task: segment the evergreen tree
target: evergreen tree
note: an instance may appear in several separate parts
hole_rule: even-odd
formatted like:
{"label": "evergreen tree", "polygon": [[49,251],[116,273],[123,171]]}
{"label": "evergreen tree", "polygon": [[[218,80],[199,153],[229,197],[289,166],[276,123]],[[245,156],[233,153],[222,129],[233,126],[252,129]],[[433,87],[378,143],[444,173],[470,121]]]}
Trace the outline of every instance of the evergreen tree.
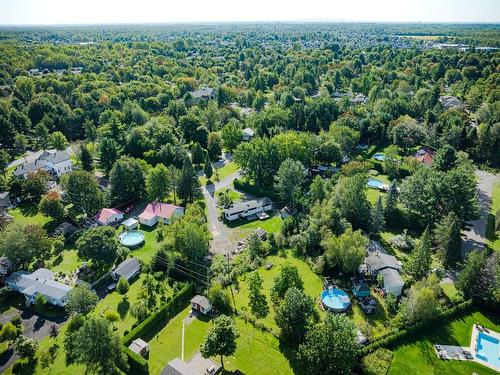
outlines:
{"label": "evergreen tree", "polygon": [[101,168],[106,175],[110,175],[109,174],[114,164],[119,157],[120,153],[119,144],[114,140],[109,138],[105,138],[101,141],[99,150],[100,152],[100,164]]}
{"label": "evergreen tree", "polygon": [[37,147],[41,148],[44,150],[46,150],[49,144],[49,131],[45,125],[41,122],[35,126],[34,131],[35,131],[36,143]]}
{"label": "evergreen tree", "polygon": [[387,222],[391,222],[395,215],[397,211],[398,195],[397,184],[395,180],[393,180],[390,184],[388,190],[386,194],[385,207],[385,215]]}
{"label": "evergreen tree", "polygon": [[207,152],[204,163],[204,172],[207,179],[208,179],[209,181],[213,174],[213,170],[208,153]]}
{"label": "evergreen tree", "polygon": [[430,241],[429,228],[426,228],[420,239],[415,247],[412,251],[408,260],[406,264],[407,272],[413,279],[417,281],[421,279],[427,275],[430,269],[432,259],[431,258],[431,245]]}
{"label": "evergreen tree", "polygon": [[433,160],[433,167],[441,171],[447,171],[452,169],[456,166],[457,162],[457,156],[456,151],[453,147],[449,145],[445,145],[437,152],[435,157]]}
{"label": "evergreen tree", "polygon": [[91,154],[86,145],[82,144],[80,146],[80,153],[79,155],[81,164],[83,169],[90,172],[94,169],[93,162],[93,158]]}
{"label": "evergreen tree", "polygon": [[377,235],[383,230],[385,226],[385,222],[384,209],[382,202],[382,198],[379,196],[374,206],[372,206],[371,211],[371,233],[375,235]]}
{"label": "evergreen tree", "polygon": [[434,238],[437,248],[437,252],[444,266],[448,267],[460,259],[461,253],[461,236],[460,238],[461,231],[459,219],[454,212],[451,212],[441,220],[437,225],[434,232]]}
{"label": "evergreen tree", "polygon": [[201,197],[201,186],[197,176],[197,174],[190,160],[187,157],[184,161],[179,181],[178,188],[178,195],[180,199],[186,203],[192,203],[196,199]]}
{"label": "evergreen tree", "polygon": [[199,165],[203,163],[204,159],[204,155],[203,150],[200,145],[199,143],[195,143],[191,151],[191,153],[192,163],[197,166],[198,169]]}

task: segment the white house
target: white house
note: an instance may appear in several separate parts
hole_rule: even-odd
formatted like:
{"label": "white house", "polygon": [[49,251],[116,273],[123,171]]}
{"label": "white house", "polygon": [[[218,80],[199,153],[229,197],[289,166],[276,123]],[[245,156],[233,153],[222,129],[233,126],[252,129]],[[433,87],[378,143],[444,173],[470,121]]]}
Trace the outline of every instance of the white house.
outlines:
{"label": "white house", "polygon": [[151,226],[155,225],[159,220],[166,224],[170,223],[174,218],[182,216],[184,213],[184,208],[182,207],[160,202],[154,202],[148,204],[144,211],[139,215],[139,222],[144,225]]}
{"label": "white house", "polygon": [[120,221],[123,220],[124,215],[121,211],[114,208],[102,208],[102,209],[98,211],[95,217],[96,222],[103,226],[106,225],[111,225]]}
{"label": "white house", "polygon": [[11,289],[24,295],[26,300],[26,304],[29,305],[34,304],[38,295],[43,295],[46,299],[48,303],[62,307],[66,306],[68,293],[72,290],[71,286],[53,280],[54,273],[47,269],[41,268],[31,273],[24,271],[19,271],[12,274],[12,275],[5,279],[5,284]]}
{"label": "white house", "polygon": [[72,162],[69,155],[66,151],[46,150],[33,162],[25,163],[17,167],[13,174],[16,177],[20,177],[27,178],[28,173],[37,171],[42,169],[47,171],[58,177],[64,174],[72,171]]}
{"label": "white house", "polygon": [[254,136],[255,132],[254,130],[248,127],[244,129],[243,128],[242,136],[242,140],[244,141],[248,141]]}
{"label": "white house", "polygon": [[270,211],[273,209],[272,202],[268,197],[263,198],[241,202],[236,203],[224,211],[224,216],[226,220],[231,221],[243,218],[250,216],[255,215],[262,212]]}
{"label": "white house", "polygon": [[188,93],[191,95],[193,102],[197,103],[203,100],[213,100],[217,99],[217,92],[214,88],[205,87],[198,90],[190,92]]}

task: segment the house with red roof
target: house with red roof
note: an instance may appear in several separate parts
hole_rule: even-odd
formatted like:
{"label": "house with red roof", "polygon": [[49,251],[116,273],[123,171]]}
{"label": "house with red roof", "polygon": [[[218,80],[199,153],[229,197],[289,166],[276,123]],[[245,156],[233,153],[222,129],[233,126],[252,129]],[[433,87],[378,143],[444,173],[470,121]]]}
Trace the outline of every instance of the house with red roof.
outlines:
{"label": "house with red roof", "polygon": [[182,207],[169,204],[161,202],[153,202],[148,204],[143,212],[138,216],[140,223],[148,226],[152,226],[161,221],[166,224],[170,223],[174,218],[182,216],[184,213],[184,208]]}
{"label": "house with red roof", "polygon": [[423,147],[419,149],[415,155],[415,159],[427,165],[432,165],[435,154],[435,151],[427,147]]}
{"label": "house with red roof", "polygon": [[104,226],[105,225],[111,225],[120,221],[123,220],[124,216],[123,212],[114,208],[101,208],[103,209],[99,210],[95,216],[95,221],[99,224]]}

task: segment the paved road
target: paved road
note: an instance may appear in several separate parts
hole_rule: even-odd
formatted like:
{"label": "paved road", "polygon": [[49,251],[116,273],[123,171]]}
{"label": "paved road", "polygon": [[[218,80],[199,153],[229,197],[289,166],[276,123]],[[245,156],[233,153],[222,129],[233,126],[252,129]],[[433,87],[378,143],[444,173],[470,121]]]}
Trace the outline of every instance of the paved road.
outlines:
{"label": "paved road", "polygon": [[[35,314],[29,310],[24,310],[12,309],[0,315],[0,323],[4,324],[8,322],[16,315],[20,315],[22,320],[23,328],[23,334],[28,337],[36,339],[39,341],[50,334],[51,328],[54,323],[58,328],[65,322],[65,318],[63,317],[55,319],[45,319]],[[0,354],[0,373],[3,373],[19,359],[12,348],[11,348]]]}
{"label": "paved road", "polygon": [[208,215],[208,221],[209,229],[213,237],[210,243],[210,249],[212,253],[225,255],[228,254],[230,255],[232,250],[236,247],[237,239],[233,239],[226,225],[219,219],[216,205],[215,192],[218,190],[230,187],[235,179],[241,177],[239,170],[216,183],[208,185],[203,187],[203,194],[207,203]]}
{"label": "paved road", "polygon": [[471,227],[463,233],[462,251],[464,255],[476,248],[483,248],[485,244],[485,236],[487,224],[487,219],[490,212],[492,200],[493,187],[496,182],[500,181],[500,175],[496,175],[485,171],[477,170],[475,173],[479,180],[477,191],[480,209],[480,215],[479,219],[468,223]]}
{"label": "paved road", "polygon": [[[31,162],[36,160],[43,152],[42,150],[38,151],[27,151],[25,157],[17,159],[8,164],[8,167],[16,167],[27,162]],[[77,144],[70,144],[66,149],[67,152],[71,155],[77,154],[76,153],[78,149]]]}

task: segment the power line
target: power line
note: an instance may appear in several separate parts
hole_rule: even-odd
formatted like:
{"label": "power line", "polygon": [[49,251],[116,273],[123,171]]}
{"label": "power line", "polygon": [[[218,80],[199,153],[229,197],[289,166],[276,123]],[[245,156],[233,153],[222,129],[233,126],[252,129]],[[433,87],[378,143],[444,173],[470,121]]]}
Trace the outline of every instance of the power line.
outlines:
{"label": "power line", "polygon": [[[181,266],[177,264],[168,262],[158,257],[157,256],[157,261],[158,261],[163,265],[168,266],[166,267],[171,266],[174,270],[186,275],[187,275],[198,281],[200,281],[207,285],[209,285],[209,277],[210,276],[201,274],[187,268]],[[200,279],[200,277],[203,278],[203,279]],[[205,277],[206,279],[205,281],[204,279]],[[192,274],[197,274],[195,275]]]}
{"label": "power line", "polygon": [[[183,266],[177,263],[171,262],[174,264],[191,272],[199,275],[203,277],[205,277],[208,275],[200,273],[186,266]],[[166,259],[158,255],[156,255],[156,259],[163,262],[167,264],[170,264],[170,262]]]}

